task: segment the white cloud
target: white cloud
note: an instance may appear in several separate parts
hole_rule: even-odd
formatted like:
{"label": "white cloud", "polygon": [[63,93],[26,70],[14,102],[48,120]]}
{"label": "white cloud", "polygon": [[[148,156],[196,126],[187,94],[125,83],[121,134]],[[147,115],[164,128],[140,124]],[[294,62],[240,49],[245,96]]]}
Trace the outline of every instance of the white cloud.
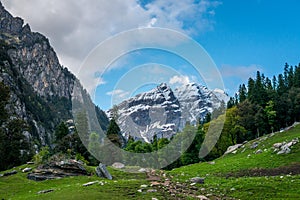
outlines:
{"label": "white cloud", "polygon": [[112,96],[113,96],[117,99],[123,99],[127,97],[130,93],[126,91],[119,89],[115,89],[117,90],[113,90],[111,91],[106,93],[107,95]]}
{"label": "white cloud", "polygon": [[255,64],[252,64],[248,66],[238,66],[226,65],[222,65],[221,70],[220,68],[221,74],[224,78],[233,77],[234,77],[238,78],[242,80],[246,80],[250,77],[255,77],[257,71],[262,71],[262,67],[259,65]]}
{"label": "white cloud", "polygon": [[171,77],[169,81],[169,84],[173,85],[176,84],[186,85],[186,84],[190,83],[190,80],[188,76],[180,76],[174,75],[176,76]]}
{"label": "white cloud", "polygon": [[[192,35],[201,33],[213,29],[213,20],[214,10],[220,3],[216,1],[200,0],[201,1],[187,0],[176,1],[170,0],[154,0],[143,7],[135,0],[113,0],[109,1],[105,0],[62,0],[53,0],[49,1],[35,0],[2,0],[3,5],[14,15],[22,17],[26,23],[29,23],[33,31],[41,32],[49,38],[62,64],[70,69],[79,79],[92,96],[97,84],[103,84],[104,82],[95,78],[93,73],[97,72],[102,73],[107,63],[105,61],[110,60],[115,54],[122,55],[124,49],[128,49],[128,45],[135,45],[129,38],[124,38],[108,43],[105,47],[105,51],[98,53],[88,66],[97,64],[98,69],[87,68],[83,70],[78,69],[84,62],[84,60],[96,46],[110,37],[127,30],[145,27],[158,27],[172,29]],[[140,44],[150,44],[152,38],[157,36],[148,31],[148,34],[138,34],[130,37],[136,39],[135,43]],[[159,38],[154,42],[162,44],[172,41],[171,45],[176,45],[173,40],[178,41],[182,38],[171,39],[169,34],[161,34]],[[100,54],[104,61],[98,59]]]}
{"label": "white cloud", "polygon": [[201,0],[197,2],[190,0],[175,1],[171,0],[155,0],[148,4],[144,8],[135,0],[114,0],[110,1],[104,0],[62,0],[53,0],[49,1],[33,0],[2,0],[2,2],[7,9],[15,15],[20,16],[26,20],[31,26],[34,31],[41,32],[47,36],[57,52],[61,62],[76,74],[80,65],[84,59],[93,48],[102,41],[111,36],[117,33],[127,30],[140,27],[158,27],[169,28],[188,33],[202,32],[211,28],[213,23],[211,17],[219,3],[215,1]]}

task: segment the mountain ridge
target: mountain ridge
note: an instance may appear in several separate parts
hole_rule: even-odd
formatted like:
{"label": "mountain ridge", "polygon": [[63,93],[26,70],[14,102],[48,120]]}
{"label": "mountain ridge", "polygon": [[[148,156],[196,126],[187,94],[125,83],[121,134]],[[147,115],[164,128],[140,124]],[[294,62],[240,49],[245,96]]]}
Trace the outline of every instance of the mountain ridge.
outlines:
{"label": "mountain ridge", "polygon": [[[30,129],[27,135],[28,140],[34,141],[39,146],[48,145],[52,146],[54,139],[54,132],[55,128],[61,121],[65,121],[73,118],[72,113],[72,94],[75,83],[78,87],[79,80],[65,67],[60,64],[57,56],[48,39],[43,35],[37,32],[32,32],[29,24],[24,24],[24,20],[19,17],[12,16],[3,6],[0,1],[0,22],[1,60],[0,81],[10,87],[10,93],[9,104],[6,106],[10,116],[24,120],[29,125]],[[102,120],[101,126],[104,130],[107,126],[108,120],[103,112],[98,107],[94,107],[101,116]]]}
{"label": "mountain ridge", "polygon": [[195,125],[201,120],[203,120],[207,113],[211,113],[215,109],[220,107],[223,100],[224,106],[229,98],[224,92],[223,94],[220,90],[216,91],[210,90],[206,87],[196,83],[190,83],[177,88],[173,91],[166,83],[162,83],[155,88],[147,92],[142,93],[128,99],[115,106],[116,109],[111,109],[107,111],[107,115],[112,118],[117,109],[117,121],[123,133],[126,138],[132,137],[137,140],[142,140],[150,143],[155,135],[159,138],[166,138],[170,139],[177,132],[182,130],[187,122]]}

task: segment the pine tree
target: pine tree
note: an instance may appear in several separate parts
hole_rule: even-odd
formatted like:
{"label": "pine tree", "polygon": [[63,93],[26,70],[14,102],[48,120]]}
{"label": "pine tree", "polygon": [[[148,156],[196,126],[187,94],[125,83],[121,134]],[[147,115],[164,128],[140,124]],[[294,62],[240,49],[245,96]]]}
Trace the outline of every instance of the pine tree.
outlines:
{"label": "pine tree", "polygon": [[111,119],[111,120],[108,127],[107,134],[108,139],[117,146],[120,147],[122,146],[123,142],[123,141],[120,128],[119,127],[115,120],[116,119]]}
{"label": "pine tree", "polygon": [[239,103],[240,103],[246,100],[247,96],[247,90],[245,84],[243,84],[239,86]]}

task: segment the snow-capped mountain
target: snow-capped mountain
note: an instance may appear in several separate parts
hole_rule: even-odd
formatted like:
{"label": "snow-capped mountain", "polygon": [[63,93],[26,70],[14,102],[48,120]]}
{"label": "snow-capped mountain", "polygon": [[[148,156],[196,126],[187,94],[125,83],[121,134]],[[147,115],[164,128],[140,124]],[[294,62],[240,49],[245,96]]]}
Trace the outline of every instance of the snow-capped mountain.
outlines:
{"label": "snow-capped mountain", "polygon": [[[203,119],[207,113],[220,106],[222,101],[227,102],[228,98],[224,91],[218,90],[212,91],[205,87],[195,83],[190,83],[181,87],[177,88],[173,91],[166,83],[162,83],[162,84],[148,92],[143,93],[124,101],[117,106],[118,116],[117,122],[126,138],[130,136],[137,140],[139,139],[150,143],[155,134],[159,138],[170,138],[178,131],[182,130],[188,120],[191,124],[196,124],[199,119]],[[109,117],[113,111],[110,110],[107,112]]]}

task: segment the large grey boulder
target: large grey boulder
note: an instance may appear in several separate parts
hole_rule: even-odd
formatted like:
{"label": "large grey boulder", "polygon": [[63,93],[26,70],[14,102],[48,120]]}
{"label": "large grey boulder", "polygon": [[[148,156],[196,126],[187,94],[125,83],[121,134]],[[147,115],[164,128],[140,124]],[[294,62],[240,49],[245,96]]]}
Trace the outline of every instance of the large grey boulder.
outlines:
{"label": "large grey boulder", "polygon": [[51,162],[47,164],[43,165],[40,166],[31,173],[27,174],[27,178],[31,180],[40,181],[51,179],[63,178],[64,177],[70,176],[89,175],[89,174],[81,163],[75,160],[64,160],[66,161],[55,162]]}
{"label": "large grey boulder", "polygon": [[95,168],[97,176],[100,177],[106,178],[110,180],[112,180],[112,176],[111,175],[104,164],[100,163],[99,166],[97,166],[96,170]]}

